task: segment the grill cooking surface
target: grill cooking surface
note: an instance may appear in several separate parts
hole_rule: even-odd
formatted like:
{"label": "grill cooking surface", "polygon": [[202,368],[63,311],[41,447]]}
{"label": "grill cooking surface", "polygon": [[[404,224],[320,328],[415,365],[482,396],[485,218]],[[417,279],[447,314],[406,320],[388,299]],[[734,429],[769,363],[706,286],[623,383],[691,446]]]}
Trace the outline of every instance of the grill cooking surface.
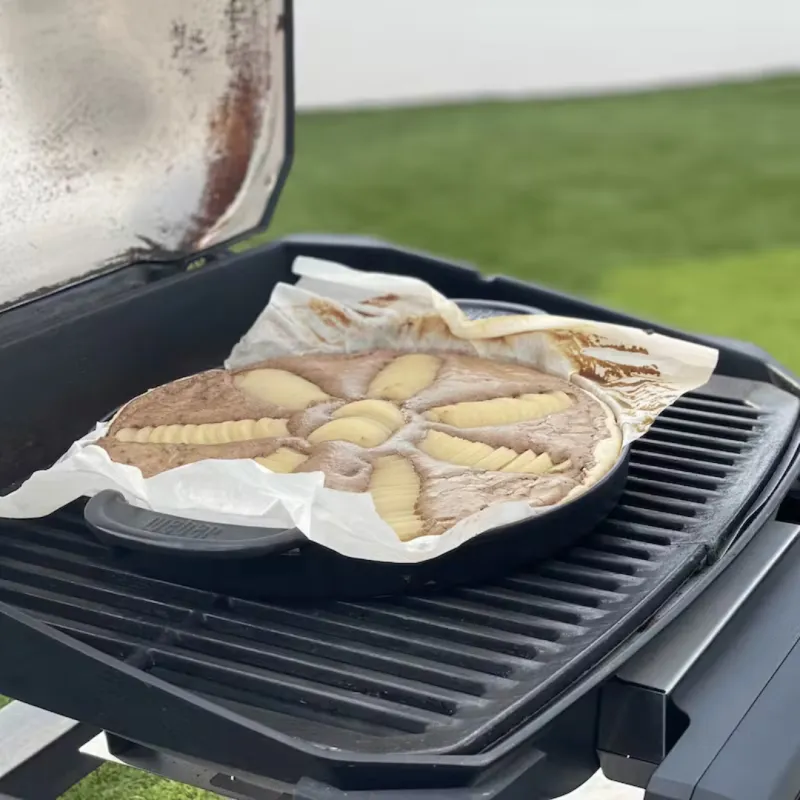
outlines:
{"label": "grill cooking surface", "polygon": [[743,381],[715,378],[706,391],[688,396],[661,416],[649,434],[634,446],[626,493],[613,515],[590,536],[557,559],[521,571],[494,585],[460,589],[444,595],[295,607],[241,601],[155,581],[127,572],[88,534],[78,505],[45,520],[5,522],[0,527],[0,601],[24,610],[56,628],[166,680],[215,700],[282,732],[314,742],[360,752],[445,751],[473,752],[487,746],[535,711],[649,617],[675,588],[721,547],[772,465],[795,420],[796,408],[777,390]]}

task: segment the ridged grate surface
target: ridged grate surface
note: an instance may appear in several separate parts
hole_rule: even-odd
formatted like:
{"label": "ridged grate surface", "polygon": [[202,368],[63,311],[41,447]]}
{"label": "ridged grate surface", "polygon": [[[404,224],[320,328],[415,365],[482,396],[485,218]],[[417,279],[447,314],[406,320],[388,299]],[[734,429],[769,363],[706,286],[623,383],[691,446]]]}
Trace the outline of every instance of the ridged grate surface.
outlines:
{"label": "ridged grate surface", "polygon": [[488,586],[465,588],[443,595],[291,607],[243,601],[160,582],[127,572],[86,532],[79,505],[44,520],[7,523],[0,525],[0,599],[107,653],[243,712],[287,734],[356,751],[423,750],[482,747],[533,712],[644,621],[716,548],[777,457],[794,419],[795,409],[743,400],[741,382],[723,380],[704,393],[689,395],[663,414],[648,435],[634,446],[627,489],[614,514],[579,545],[559,557]]}

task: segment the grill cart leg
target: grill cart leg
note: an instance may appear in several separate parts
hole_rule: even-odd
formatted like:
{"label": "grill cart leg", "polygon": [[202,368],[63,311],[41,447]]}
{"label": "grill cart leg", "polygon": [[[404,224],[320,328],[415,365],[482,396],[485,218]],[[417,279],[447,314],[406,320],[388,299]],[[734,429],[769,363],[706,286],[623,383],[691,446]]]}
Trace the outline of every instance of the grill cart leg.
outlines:
{"label": "grill cart leg", "polygon": [[98,733],[96,729],[20,702],[13,702],[0,710],[0,800],[53,800],[101,765],[100,761],[81,752],[80,748]]}

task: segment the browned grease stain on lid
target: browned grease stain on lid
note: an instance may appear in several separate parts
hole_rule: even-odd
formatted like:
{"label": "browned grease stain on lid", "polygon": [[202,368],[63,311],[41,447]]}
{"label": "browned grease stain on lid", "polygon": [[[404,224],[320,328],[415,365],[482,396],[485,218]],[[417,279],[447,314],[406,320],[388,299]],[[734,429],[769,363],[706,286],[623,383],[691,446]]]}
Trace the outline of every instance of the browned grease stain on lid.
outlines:
{"label": "browned grease stain on lid", "polygon": [[228,26],[228,41],[226,57],[231,70],[231,77],[226,90],[219,100],[209,119],[207,152],[209,160],[205,186],[198,209],[194,215],[194,223],[187,233],[182,244],[182,249],[194,249],[200,244],[205,234],[219,221],[232,205],[244,184],[263,121],[265,100],[270,89],[271,79],[270,72],[269,33],[262,18],[248,2],[230,0],[225,12]]}

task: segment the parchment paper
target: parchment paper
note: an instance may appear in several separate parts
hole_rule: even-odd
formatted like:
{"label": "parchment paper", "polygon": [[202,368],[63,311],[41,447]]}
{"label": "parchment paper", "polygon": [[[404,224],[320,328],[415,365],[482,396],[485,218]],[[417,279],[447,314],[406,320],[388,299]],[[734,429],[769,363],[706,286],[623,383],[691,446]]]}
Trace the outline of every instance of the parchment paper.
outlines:
{"label": "parchment paper", "polygon": [[[660,413],[682,395],[707,383],[717,363],[717,350],[629,327],[544,315],[501,317],[470,321],[459,308],[423,281],[406,277],[356,271],[338,264],[298,257],[292,269],[300,278],[296,285],[278,284],[267,307],[232,351],[224,366],[237,368],[272,357],[309,352],[352,353],[384,348],[403,351],[450,351],[515,361],[560,376],[593,393],[613,409],[626,445],[643,435]],[[118,490],[132,503],[166,513],[212,522],[228,522],[263,527],[297,527],[310,539],[350,557],[390,562],[419,562],[442,555],[489,528],[548,512],[519,501],[499,504],[463,520],[441,536],[426,536],[403,544],[377,514],[370,495],[324,489],[322,473],[274,474],[252,460],[208,460],[183,466],[145,480],[137,468],[112,462],[105,450],[93,444],[109,429],[105,422],[74,445],[52,468],[33,474],[18,490],[0,499],[0,517],[25,518],[44,516],[76,499],[106,489]]]}

